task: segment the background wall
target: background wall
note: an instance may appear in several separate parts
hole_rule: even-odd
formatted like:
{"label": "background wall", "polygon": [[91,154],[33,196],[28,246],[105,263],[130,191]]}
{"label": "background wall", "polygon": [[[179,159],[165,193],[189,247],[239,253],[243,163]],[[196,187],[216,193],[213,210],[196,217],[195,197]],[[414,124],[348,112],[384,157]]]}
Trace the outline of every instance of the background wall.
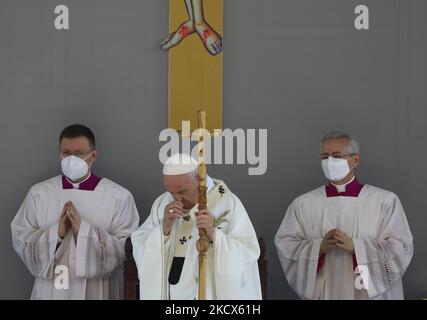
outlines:
{"label": "background wall", "polygon": [[[224,128],[265,128],[269,129],[268,170],[264,176],[247,176],[247,166],[217,166],[209,168],[211,176],[223,178],[246,206],[257,232],[267,239],[270,278],[268,295],[276,300],[297,298],[287,284],[278,261],[273,239],[287,207],[296,196],[325,182],[317,159],[320,139],[324,133],[336,129],[348,130],[360,139],[363,161],[359,171],[360,181],[392,190],[401,197],[415,240],[415,253],[411,265],[404,278],[406,298],[427,297],[427,251],[423,247],[427,239],[427,200],[426,193],[427,83],[427,2],[422,0],[225,0]],[[87,124],[97,134],[99,157],[95,169],[98,175],[106,176],[132,190],[143,220],[148,215],[151,204],[162,190],[158,135],[167,125],[168,59],[158,46],[168,30],[168,0],[0,0],[0,128],[1,146],[0,169],[0,299],[26,299],[30,295],[33,279],[12,249],[10,223],[31,185],[60,173],[57,140],[60,130],[67,125],[78,122]],[[355,6],[362,3],[370,6],[371,26],[370,31],[356,31],[353,25]],[[54,7],[60,4],[69,5],[71,30],[58,32],[54,27]]]}

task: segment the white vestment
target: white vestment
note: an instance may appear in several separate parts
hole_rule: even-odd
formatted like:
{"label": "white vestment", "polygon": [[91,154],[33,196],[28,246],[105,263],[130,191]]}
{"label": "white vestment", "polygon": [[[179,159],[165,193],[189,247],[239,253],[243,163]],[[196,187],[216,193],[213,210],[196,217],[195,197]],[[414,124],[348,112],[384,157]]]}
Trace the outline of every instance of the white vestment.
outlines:
{"label": "white vestment", "polygon": [[[14,248],[35,279],[31,299],[119,299],[123,297],[123,275],[122,264],[124,257],[124,244],[126,239],[138,227],[139,219],[138,213],[131,193],[122,187],[107,179],[102,178],[93,191],[74,189],[64,189],[61,180],[61,175],[36,185],[32,187],[11,224],[13,244]],[[66,202],[72,202],[81,218],[81,223],[76,243],[70,229],[64,239],[59,243],[58,229],[60,215]],[[63,267],[58,266],[65,266],[69,274],[69,289],[64,289],[65,282],[59,280],[64,276]]]}
{"label": "white vestment", "polygon": [[[324,186],[299,197],[290,205],[275,238],[275,242],[284,272],[289,283],[299,296],[306,299],[403,299],[402,276],[410,263],[413,252],[412,237],[403,208],[398,197],[393,193],[368,185],[364,185],[358,197],[327,197]],[[358,269],[353,270],[353,256],[341,249],[335,248],[325,255],[323,267],[317,272],[320,247],[323,238],[328,231],[337,228],[344,232],[353,240]]]}
{"label": "white vestment", "polygon": [[[206,296],[207,300],[218,299],[261,299],[261,288],[257,261],[260,254],[259,246],[255,232],[245,209],[240,200],[232,193],[221,180],[213,180],[214,186],[207,194],[207,207],[216,220],[216,226],[214,230],[214,240],[207,253],[206,264]],[[179,299],[183,300],[198,299],[198,253],[196,247],[196,242],[199,237],[195,222],[191,230],[191,234],[187,237],[185,258],[179,282],[173,286],[169,284],[168,278],[178,239],[182,224],[187,222],[182,219],[176,221],[169,236],[165,238],[162,227],[165,206],[174,200],[170,193],[166,192],[156,199],[152,207],[151,214],[140,228],[132,234],[133,254],[137,265],[140,282],[140,298],[152,300],[169,299]],[[197,204],[190,212],[191,220],[195,219],[194,214],[197,210]]]}

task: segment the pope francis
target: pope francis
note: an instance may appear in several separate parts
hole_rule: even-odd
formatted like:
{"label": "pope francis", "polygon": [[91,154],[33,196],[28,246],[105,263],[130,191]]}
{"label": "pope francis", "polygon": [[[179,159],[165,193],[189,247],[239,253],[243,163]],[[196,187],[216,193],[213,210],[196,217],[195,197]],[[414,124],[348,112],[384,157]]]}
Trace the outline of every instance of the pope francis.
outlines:
{"label": "pope francis", "polygon": [[198,227],[206,230],[210,243],[206,260],[206,299],[261,299],[261,289],[257,262],[260,252],[256,234],[246,211],[238,197],[231,192],[223,181],[207,177],[207,209],[197,212],[198,188],[197,161],[185,154],[175,154],[166,161],[163,168],[163,180],[166,191],[155,200],[149,216],[143,225],[132,234],[133,254],[137,265],[140,284],[140,298],[149,300],[166,299],[192,300],[198,298],[198,252],[195,247],[198,236]]}

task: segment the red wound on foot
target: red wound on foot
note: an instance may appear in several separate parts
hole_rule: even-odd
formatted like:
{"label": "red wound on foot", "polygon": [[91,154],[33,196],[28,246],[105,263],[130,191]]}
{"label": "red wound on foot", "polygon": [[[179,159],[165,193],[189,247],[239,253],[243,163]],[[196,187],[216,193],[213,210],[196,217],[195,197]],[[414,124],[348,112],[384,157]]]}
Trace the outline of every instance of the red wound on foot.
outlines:
{"label": "red wound on foot", "polygon": [[189,32],[189,27],[185,26],[184,26],[179,30],[179,33],[183,38],[188,36]]}
{"label": "red wound on foot", "polygon": [[203,39],[206,43],[208,39],[208,38],[211,34],[211,31],[208,29],[207,29],[203,31],[202,36]]}

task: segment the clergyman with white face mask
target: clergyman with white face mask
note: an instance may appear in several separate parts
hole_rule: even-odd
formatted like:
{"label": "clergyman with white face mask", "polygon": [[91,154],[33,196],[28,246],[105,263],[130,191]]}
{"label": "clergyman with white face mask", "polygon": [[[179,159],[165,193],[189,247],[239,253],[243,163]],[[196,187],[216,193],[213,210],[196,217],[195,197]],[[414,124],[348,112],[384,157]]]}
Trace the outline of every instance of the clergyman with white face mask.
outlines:
{"label": "clergyman with white face mask", "polygon": [[94,133],[84,125],[71,125],[63,130],[59,140],[61,169],[63,174],[37,184],[31,188],[11,224],[13,244],[14,248],[35,279],[31,299],[121,299],[123,295],[122,274],[122,264],[124,256],[124,244],[128,236],[138,227],[139,217],[133,197],[129,191],[106,178],[97,177],[93,172],[93,166],[97,156]]}
{"label": "clergyman with white face mask", "polygon": [[304,299],[344,299],[348,300],[371,299],[403,299],[402,276],[410,263],[413,253],[413,238],[401,202],[396,194],[358,181],[354,173],[360,162],[359,144],[351,135],[341,132],[333,132],[323,137],[321,144],[321,167],[329,183],[299,197],[292,202],[275,237],[275,242],[278,253],[287,281],[299,296]]}

